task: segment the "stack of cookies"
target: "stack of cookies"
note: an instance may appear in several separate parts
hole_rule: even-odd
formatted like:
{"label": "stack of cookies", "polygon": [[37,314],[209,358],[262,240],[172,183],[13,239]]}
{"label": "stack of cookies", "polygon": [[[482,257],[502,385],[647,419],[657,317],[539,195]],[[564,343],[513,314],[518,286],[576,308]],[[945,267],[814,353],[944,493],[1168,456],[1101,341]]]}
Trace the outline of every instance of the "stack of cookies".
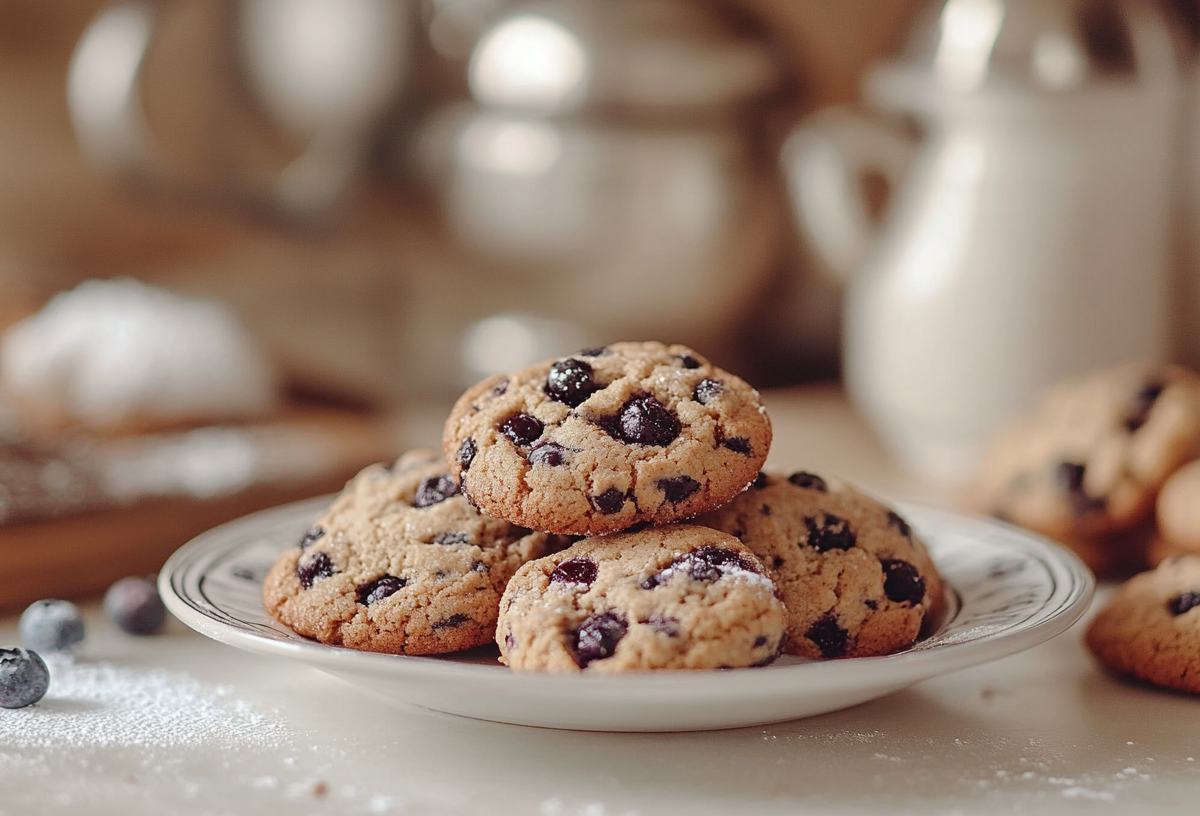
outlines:
{"label": "stack of cookies", "polygon": [[296,546],[282,555],[263,585],[266,609],[283,624],[324,643],[401,654],[436,654],[496,642],[505,664],[516,670],[587,672],[748,667],[768,664],[783,652],[817,659],[887,654],[907,648],[938,618],[943,585],[924,546],[899,514],[833,478],[800,471],[789,476],[761,472],[771,441],[771,424],[756,390],[684,346],[647,342],[610,344],[485,380],[461,395],[444,426],[444,457],[413,451],[388,468],[374,465],[355,478]]}

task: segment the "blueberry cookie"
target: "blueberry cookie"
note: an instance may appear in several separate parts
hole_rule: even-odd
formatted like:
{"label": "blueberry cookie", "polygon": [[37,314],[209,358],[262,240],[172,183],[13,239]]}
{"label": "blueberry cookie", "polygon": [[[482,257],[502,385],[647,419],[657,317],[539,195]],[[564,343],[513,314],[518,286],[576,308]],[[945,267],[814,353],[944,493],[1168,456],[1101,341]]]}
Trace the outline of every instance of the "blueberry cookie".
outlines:
{"label": "blueberry cookie", "polygon": [[1085,638],[1087,646],[1102,664],[1115,671],[1161,686],[1192,692],[1200,692],[1200,556],[1187,556],[1166,561],[1153,570],[1137,575],[1118,588],[1106,607],[1099,612],[1089,626]]}
{"label": "blueberry cookie", "polygon": [[757,392],[742,380],[718,368],[685,346],[622,342],[527,367],[507,376],[495,376],[472,387],[458,400],[445,427],[444,448],[453,474],[470,500],[487,513],[531,528],[558,533],[589,535],[624,530],[640,522],[665,523],[715,508],[744,489],[755,477],[771,445],[771,425]]}
{"label": "blueberry cookie", "polygon": [[943,602],[942,581],[925,547],[905,520],[894,511],[836,479],[801,471],[788,476],[762,474],[750,489],[725,506],[694,520],[735,536],[763,561],[787,609],[787,652],[810,658],[857,657],[888,654],[910,647],[922,631],[936,626]]}
{"label": "blueberry cookie", "polygon": [[370,466],[357,475],[294,547],[282,554],[265,579],[263,594],[267,612],[294,631],[325,643],[362,650],[403,654],[434,654],[474,647],[493,639],[499,601],[507,582],[521,564],[549,553],[554,538],[482,515],[460,495],[439,453],[415,450],[400,457],[392,467]]}
{"label": "blueberry cookie", "polygon": [[1181,552],[1200,554],[1200,461],[1193,461],[1179,469],[1166,480],[1156,500],[1156,518],[1161,537],[1167,545]]}
{"label": "blueberry cookie", "polygon": [[1174,469],[1196,457],[1200,444],[1200,378],[1177,366],[1126,365],[1068,381],[1051,390],[1031,413],[1000,432],[983,459],[975,489],[975,502],[981,510],[1063,541],[1104,535],[1131,528],[1151,515],[1158,490]]}
{"label": "blueberry cookie", "polygon": [[523,566],[510,582],[503,599],[496,636],[504,662],[515,670],[607,673],[660,669],[710,669],[764,665],[776,659],[784,639],[784,610],[761,563],[736,539],[711,529],[689,525],[669,525],[581,540],[566,550]]}

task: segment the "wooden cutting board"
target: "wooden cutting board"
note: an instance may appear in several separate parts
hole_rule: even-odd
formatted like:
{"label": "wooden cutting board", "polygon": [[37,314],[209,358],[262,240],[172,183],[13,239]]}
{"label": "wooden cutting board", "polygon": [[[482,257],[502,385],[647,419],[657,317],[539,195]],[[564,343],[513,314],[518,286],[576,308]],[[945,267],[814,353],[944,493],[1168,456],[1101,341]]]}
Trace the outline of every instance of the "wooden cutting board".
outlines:
{"label": "wooden cutting board", "polygon": [[[99,594],[121,576],[154,574],[173,551],[193,537],[218,524],[270,506],[338,491],[360,468],[373,462],[392,460],[399,450],[392,422],[354,411],[321,408],[297,410],[274,421],[238,426],[220,426],[227,442],[232,434],[257,458],[253,477],[218,495],[189,495],[178,491],[128,500],[124,505],[99,507],[65,517],[0,525],[0,610],[16,610],[40,598],[84,599]],[[154,458],[156,445],[179,444],[172,436],[137,440],[138,454]]]}

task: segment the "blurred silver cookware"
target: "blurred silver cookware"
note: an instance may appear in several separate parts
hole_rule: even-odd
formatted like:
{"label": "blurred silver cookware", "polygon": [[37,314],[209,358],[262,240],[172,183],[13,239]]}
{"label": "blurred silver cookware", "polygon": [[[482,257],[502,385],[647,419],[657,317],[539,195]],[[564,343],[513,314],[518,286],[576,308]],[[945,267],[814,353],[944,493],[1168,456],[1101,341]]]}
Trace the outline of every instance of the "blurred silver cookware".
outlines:
{"label": "blurred silver cookware", "polygon": [[447,231],[493,275],[537,280],[536,302],[552,304],[557,315],[593,327],[600,336],[719,337],[743,312],[777,255],[783,221],[773,173],[757,139],[764,97],[779,87],[783,75],[771,51],[763,41],[740,33],[706,7],[669,0],[564,0],[522,6],[499,19],[478,41],[468,67],[473,101],[446,107],[429,118],[417,147],[421,167],[434,182]]}
{"label": "blurred silver cookware", "polygon": [[[90,160],[119,179],[162,193],[262,209],[282,215],[321,213],[338,203],[362,170],[370,142],[382,118],[391,109],[409,71],[411,19],[409,4],[400,0],[241,0],[216,6],[221,23],[195,35],[206,37],[202,47],[221,60],[227,52],[236,56],[235,78],[216,76],[205,79],[220,84],[217,95],[237,96],[239,89],[250,89],[250,103],[266,116],[280,138],[298,141],[301,150],[279,170],[265,171],[243,163],[189,172],[163,145],[145,110],[143,94],[149,57],[163,29],[197,4],[184,0],[134,0],[108,5],[94,18],[78,42],[68,73],[68,104],[78,140]],[[223,120],[211,123],[211,135],[224,153],[237,153],[237,123]]]}

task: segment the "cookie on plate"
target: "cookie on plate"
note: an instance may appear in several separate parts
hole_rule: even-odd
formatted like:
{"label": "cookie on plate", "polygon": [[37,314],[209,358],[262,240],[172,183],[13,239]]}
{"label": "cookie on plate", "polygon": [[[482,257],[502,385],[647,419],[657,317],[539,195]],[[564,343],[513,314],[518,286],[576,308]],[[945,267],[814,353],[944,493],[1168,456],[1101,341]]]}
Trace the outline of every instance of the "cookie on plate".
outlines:
{"label": "cookie on plate", "polygon": [[1128,365],[1072,379],[1051,390],[1031,413],[999,432],[982,461],[974,493],[979,509],[1064,542],[1130,529],[1151,515],[1158,490],[1171,473],[1200,452],[1200,379],[1186,369],[1168,365]]}
{"label": "cookie on plate", "polygon": [[503,598],[496,636],[504,662],[515,670],[608,673],[660,669],[711,669],[764,665],[776,659],[784,639],[784,609],[761,563],[736,539],[712,529],[689,525],[669,525],[585,539],[563,551],[524,565],[511,580]]}
{"label": "cookie on plate", "polygon": [[371,465],[355,477],[298,543],[280,556],[264,581],[264,606],[272,616],[298,633],[326,643],[361,650],[412,655],[442,653],[478,646],[493,639],[499,601],[508,580],[523,563],[549,553],[552,537],[479,514],[459,493],[439,453],[415,450],[400,457],[393,466]]}
{"label": "cookie on plate", "polygon": [[1166,561],[1153,570],[1136,575],[1119,588],[1106,606],[1093,619],[1086,633],[1086,644],[1099,661],[1112,670],[1161,686],[1200,694],[1200,556],[1186,556]]}
{"label": "cookie on plate", "polygon": [[890,654],[910,647],[922,632],[936,626],[943,603],[943,583],[924,545],[900,514],[835,478],[802,471],[789,476],[763,473],[751,488],[726,505],[693,521],[734,535],[763,561],[788,612],[786,652],[812,658],[858,657]]}
{"label": "cookie on plate", "polygon": [[650,342],[624,342],[533,365],[509,375],[492,377],[470,388],[457,402],[445,427],[444,446],[448,462],[464,493],[484,512],[535,529],[566,534],[590,535],[623,530],[643,521],[658,524],[692,516],[726,502],[753,481],[771,446],[771,425],[757,392],[741,379],[714,366],[687,347]]}

